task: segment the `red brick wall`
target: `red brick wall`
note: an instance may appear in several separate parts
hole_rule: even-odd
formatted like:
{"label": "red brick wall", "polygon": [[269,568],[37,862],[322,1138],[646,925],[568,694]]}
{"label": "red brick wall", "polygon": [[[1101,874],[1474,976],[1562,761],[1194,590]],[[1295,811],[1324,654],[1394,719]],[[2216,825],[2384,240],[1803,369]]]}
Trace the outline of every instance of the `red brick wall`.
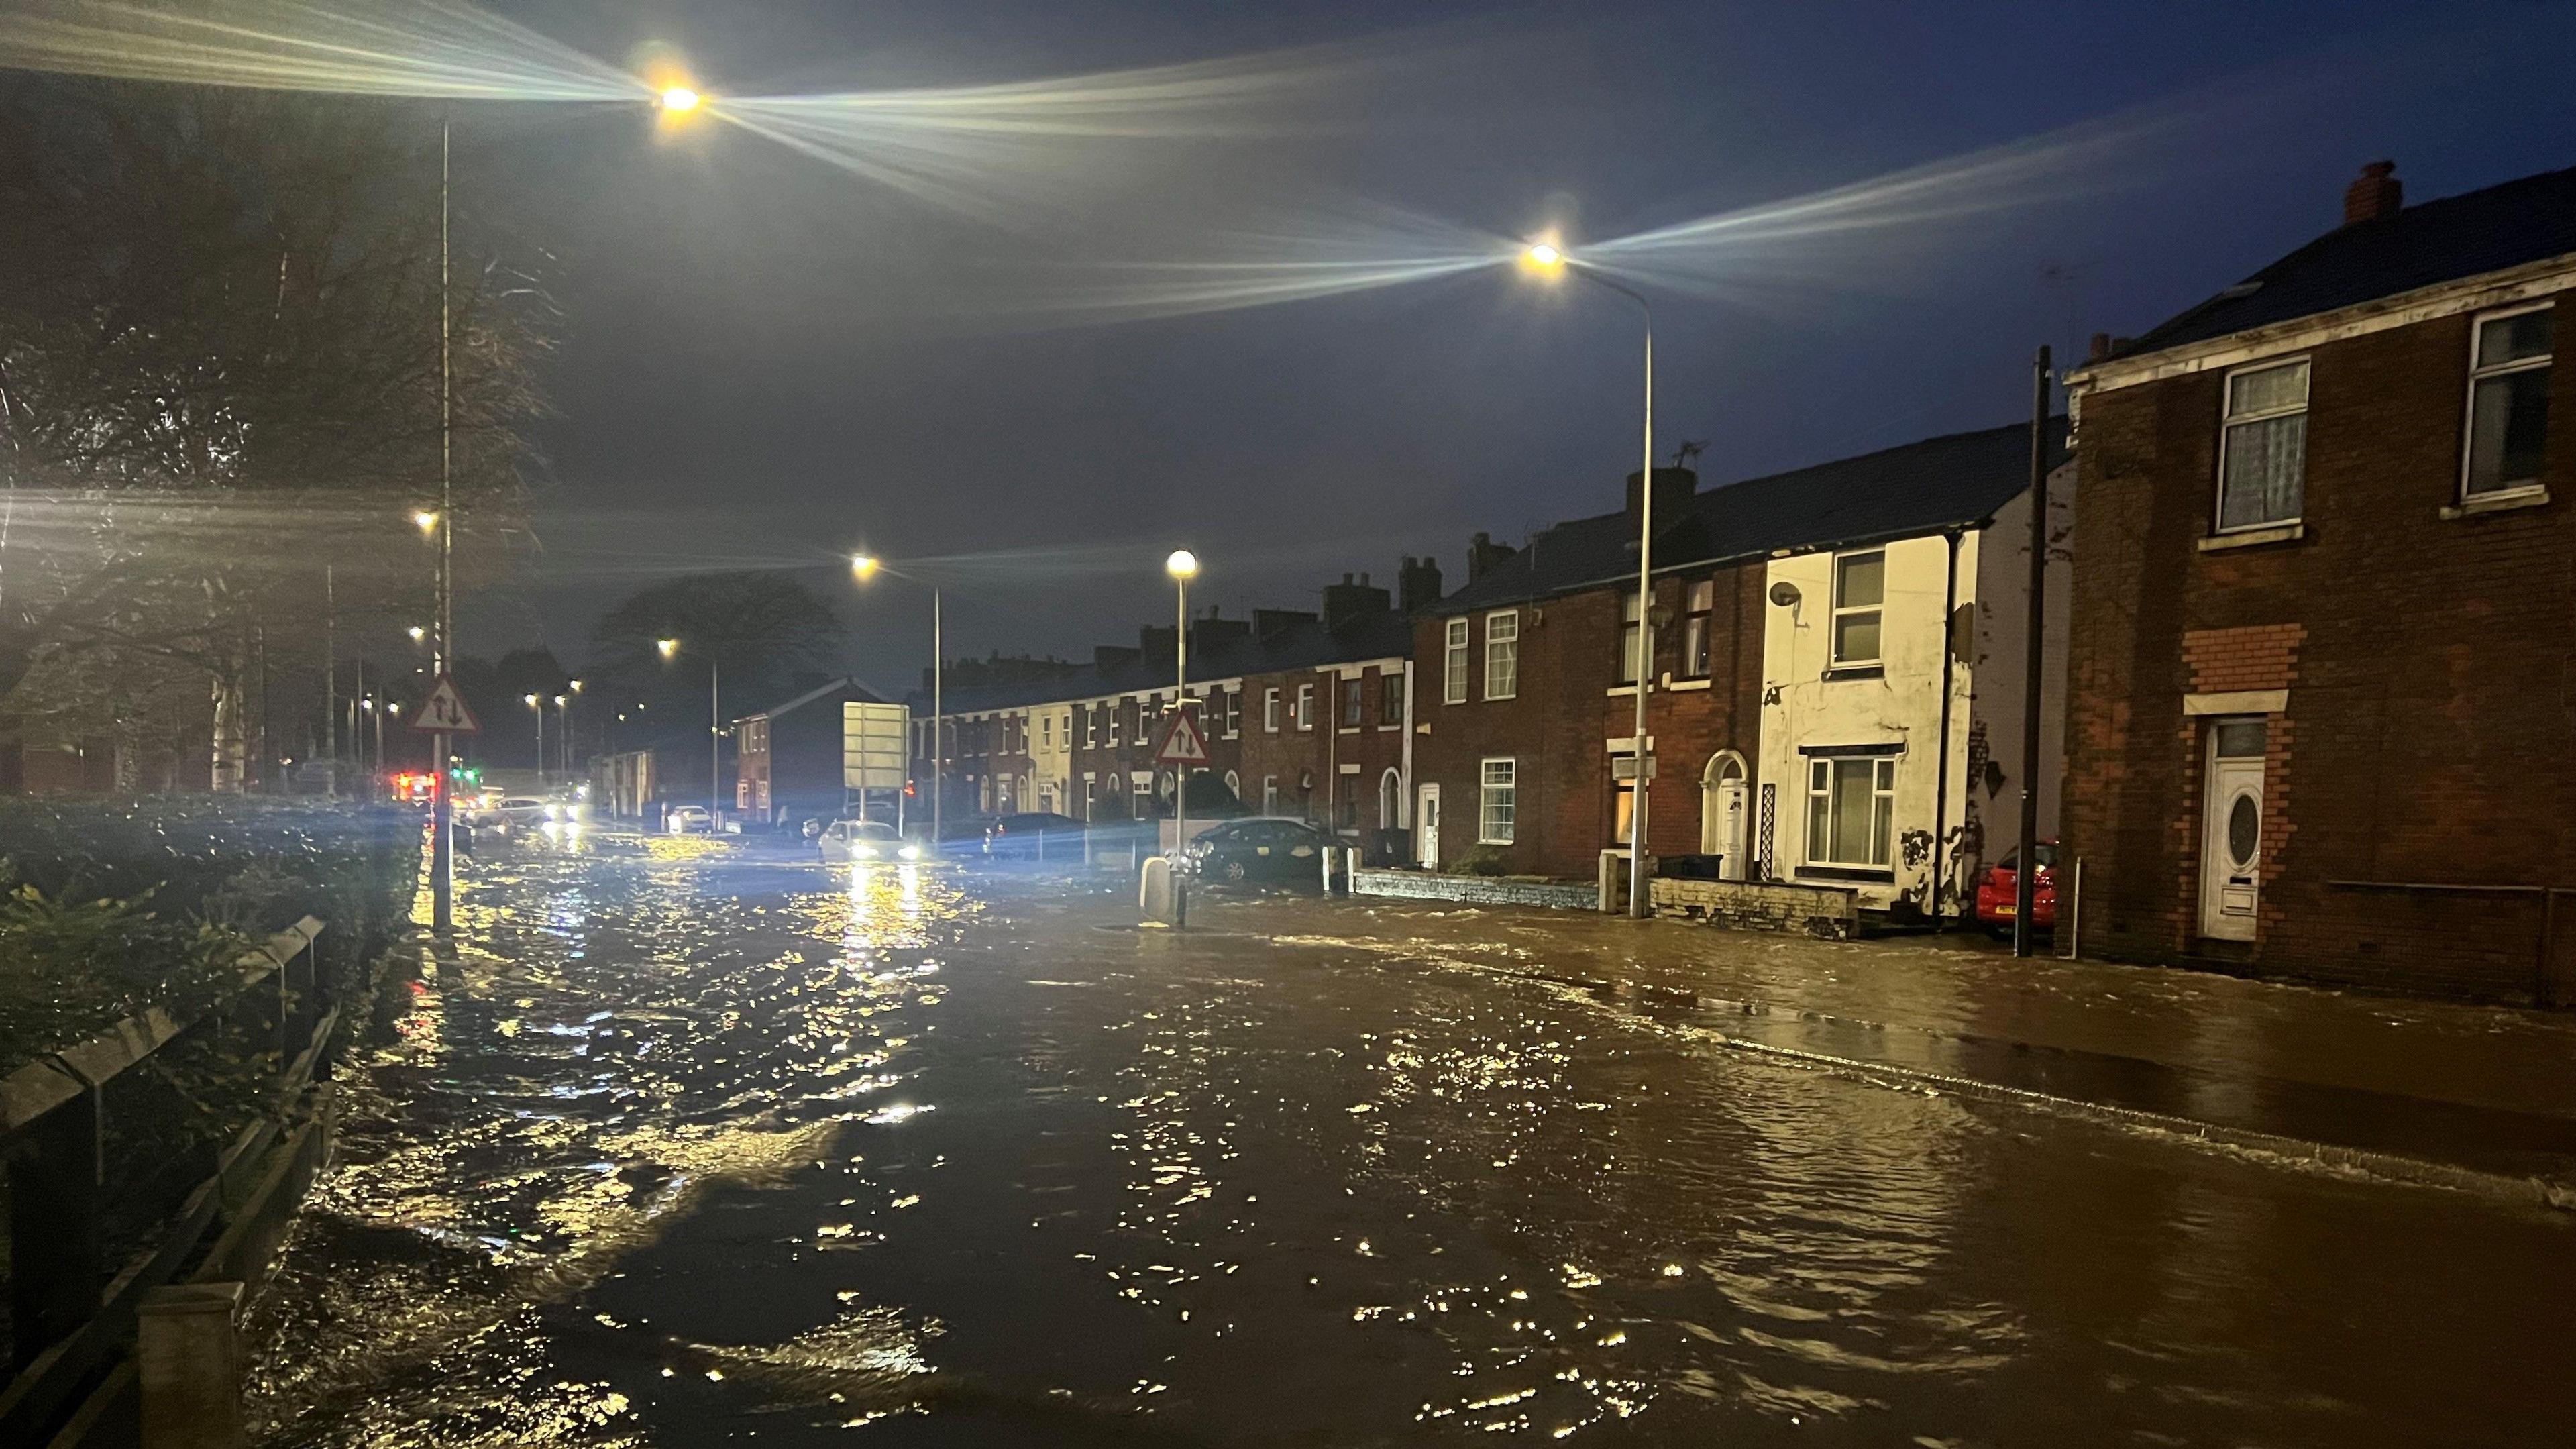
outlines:
{"label": "red brick wall", "polygon": [[[2456,316],[2313,348],[2302,539],[2201,553],[2213,504],[2222,373],[2214,371],[2088,395],[2083,401],[2070,690],[2066,841],[2085,862],[2084,934],[2088,950],[2129,955],[2233,954],[2254,970],[2391,988],[2484,996],[2528,995],[2537,984],[2537,898],[2348,889],[2329,882],[2576,884],[2576,851],[2563,823],[2576,808],[2576,660],[2571,660],[2576,554],[2576,367],[2556,369],[2545,479],[2556,501],[2538,508],[2444,520],[2460,471],[2470,320]],[[2287,715],[2272,717],[2266,767],[2266,864],[2257,939],[2248,951],[2197,942],[2202,721],[2181,714],[2185,692],[2288,688]]]}

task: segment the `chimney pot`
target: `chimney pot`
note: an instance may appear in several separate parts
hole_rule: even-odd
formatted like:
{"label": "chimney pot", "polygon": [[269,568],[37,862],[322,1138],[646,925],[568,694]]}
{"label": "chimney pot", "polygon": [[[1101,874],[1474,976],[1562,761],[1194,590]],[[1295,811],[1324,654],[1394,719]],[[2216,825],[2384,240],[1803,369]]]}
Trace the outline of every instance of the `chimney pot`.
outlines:
{"label": "chimney pot", "polygon": [[2097,362],[2108,357],[2112,349],[2112,337],[2106,332],[2096,332],[2090,337],[2087,360]]}
{"label": "chimney pot", "polygon": [[2395,214],[2402,208],[2402,184],[2395,175],[2395,163],[2387,159],[2366,164],[2345,192],[2343,220],[2346,226]]}

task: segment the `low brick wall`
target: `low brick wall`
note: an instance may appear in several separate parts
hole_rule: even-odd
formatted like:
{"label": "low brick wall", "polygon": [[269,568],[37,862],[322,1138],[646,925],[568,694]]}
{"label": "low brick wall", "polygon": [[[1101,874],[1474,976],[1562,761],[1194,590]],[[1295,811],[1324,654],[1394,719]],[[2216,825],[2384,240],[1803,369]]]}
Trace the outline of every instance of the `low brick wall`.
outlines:
{"label": "low brick wall", "polygon": [[1427,872],[1365,869],[1353,873],[1353,894],[1453,901],[1465,903],[1595,911],[1598,907],[1598,894],[1595,885],[1490,877],[1440,875]]}
{"label": "low brick wall", "polygon": [[1857,895],[1849,890],[1796,885],[1658,878],[1650,881],[1652,909],[1656,916],[1696,920],[1735,929],[1806,934],[1828,939],[1851,939],[1858,934],[1859,917]]}

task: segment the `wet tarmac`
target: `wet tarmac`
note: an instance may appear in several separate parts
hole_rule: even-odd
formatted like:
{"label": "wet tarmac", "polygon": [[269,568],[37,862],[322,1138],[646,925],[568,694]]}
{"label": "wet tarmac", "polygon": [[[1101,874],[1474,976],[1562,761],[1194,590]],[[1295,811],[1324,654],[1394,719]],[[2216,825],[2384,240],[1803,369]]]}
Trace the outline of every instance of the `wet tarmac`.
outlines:
{"label": "wet tarmac", "polygon": [[256,1405],[271,1445],[1398,1444],[1501,1435],[1623,1444],[2528,1444],[2555,1441],[2576,1415],[2563,1347],[2576,1339],[2576,1224],[2566,1215],[2260,1162],[1993,1102],[1893,1089],[1712,1046],[1654,1004],[1257,930],[1139,931],[1115,887],[914,867],[830,868],[701,841],[607,836],[487,853],[467,885],[461,955],[417,991],[398,1040],[347,1074],[342,1161],[298,1226],[287,1272],[257,1314]]}

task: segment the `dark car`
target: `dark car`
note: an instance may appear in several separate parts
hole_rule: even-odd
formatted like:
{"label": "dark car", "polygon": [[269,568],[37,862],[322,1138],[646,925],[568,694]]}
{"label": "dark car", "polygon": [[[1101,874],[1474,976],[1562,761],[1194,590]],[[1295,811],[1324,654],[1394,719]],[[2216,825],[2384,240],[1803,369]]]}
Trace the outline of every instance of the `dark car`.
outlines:
{"label": "dark car", "polygon": [[1058,813],[1028,812],[999,817],[991,822],[983,834],[983,851],[992,858],[1025,860],[1082,859],[1084,823]]}
{"label": "dark car", "polygon": [[[2018,907],[2018,851],[2010,852],[1980,879],[1976,894],[1976,915],[1979,923],[1998,935],[2010,935]],[[2054,885],[2054,867],[2057,863],[2058,843],[2050,839],[2035,843],[2038,868],[2034,876],[2031,926],[2036,931],[2054,931],[2057,919],[2057,903]]]}
{"label": "dark car", "polygon": [[1299,821],[1271,818],[1253,818],[1224,822],[1192,838],[1184,854],[1191,872],[1206,880],[1231,883],[1288,883],[1320,885],[1320,855],[1325,849],[1342,844],[1333,835]]}

